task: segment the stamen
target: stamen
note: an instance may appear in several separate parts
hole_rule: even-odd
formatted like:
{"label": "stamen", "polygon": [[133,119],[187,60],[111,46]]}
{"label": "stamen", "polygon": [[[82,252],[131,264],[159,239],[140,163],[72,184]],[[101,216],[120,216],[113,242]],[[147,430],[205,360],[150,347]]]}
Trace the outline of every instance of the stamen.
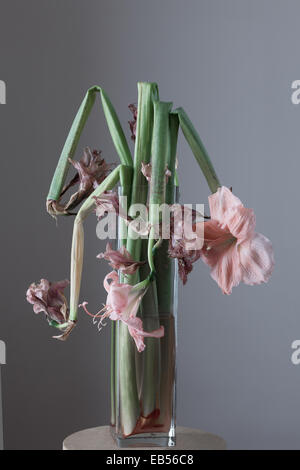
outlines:
{"label": "stamen", "polygon": [[86,306],[87,304],[88,306],[88,302],[84,301],[83,303],[78,306],[81,307],[82,307],[88,315],[94,318],[99,318],[101,312],[105,310],[106,310],[106,306],[98,312],[95,314],[90,313],[87,309]]}

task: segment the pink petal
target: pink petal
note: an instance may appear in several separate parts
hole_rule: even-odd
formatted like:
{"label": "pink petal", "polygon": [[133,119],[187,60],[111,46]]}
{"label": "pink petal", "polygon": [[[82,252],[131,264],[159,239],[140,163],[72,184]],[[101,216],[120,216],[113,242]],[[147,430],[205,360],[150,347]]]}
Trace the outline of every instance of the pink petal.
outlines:
{"label": "pink petal", "polygon": [[38,284],[32,283],[29,287],[26,293],[27,301],[33,305],[33,311],[37,314],[44,311],[48,319],[57,321],[59,323],[63,323],[67,321],[69,313],[66,299],[63,292],[69,283],[69,281],[65,280],[54,283],[42,278]]}
{"label": "pink petal", "polygon": [[211,277],[214,279],[225,294],[230,294],[232,290],[232,287],[236,286],[240,283],[242,278],[240,264],[239,255],[236,242],[227,243],[214,246],[210,249],[203,249],[201,253],[201,258],[207,265],[211,267]]}
{"label": "pink petal", "polygon": [[135,290],[134,287],[130,286],[132,288],[128,295],[128,302],[126,307],[122,312],[121,317],[122,315],[122,320],[126,321],[130,318],[135,318],[138,312],[138,310],[140,306],[141,301],[147,290],[148,289],[143,289]]}
{"label": "pink petal", "polygon": [[233,209],[229,209],[226,213],[224,222],[227,226],[232,235],[240,241],[253,237],[256,223],[255,215],[253,210],[246,208],[242,206],[239,206]]}
{"label": "pink petal", "polygon": [[[235,240],[228,229],[226,227],[224,228],[217,222],[213,220],[208,221],[204,222],[204,244],[206,250],[210,250],[213,248],[217,249],[219,247],[221,253],[225,249],[229,242],[233,242]],[[196,232],[197,230],[198,223],[196,224]],[[200,231],[203,229],[200,227]]]}
{"label": "pink petal", "polygon": [[[113,283],[114,282],[118,282],[119,278],[117,272],[115,271],[113,271],[109,273],[105,276],[103,283],[105,289],[109,294],[111,287],[111,286]],[[109,283],[108,280],[112,280],[112,283]]]}
{"label": "pink petal", "polygon": [[239,247],[239,252],[241,267],[242,279],[245,284],[252,285],[259,284],[263,282],[267,282],[271,275],[274,267],[274,255],[272,245],[269,239],[257,232],[252,239],[243,243]]}
{"label": "pink petal", "polygon": [[240,206],[243,206],[240,200],[235,196],[233,194],[227,187],[223,186],[220,188],[218,188],[217,192],[208,197],[209,201],[210,212],[211,218],[217,221],[223,225],[225,212],[229,209],[234,209]]}
{"label": "pink petal", "polygon": [[116,312],[120,314],[128,307],[129,299],[129,295],[132,290],[132,286],[131,286],[127,284],[117,284],[113,283],[108,294],[107,301],[106,303],[111,307],[112,311]]}
{"label": "pink petal", "polygon": [[231,244],[223,254],[219,258],[215,266],[211,271],[211,277],[217,282],[223,293],[228,295],[232,293],[232,288],[236,286],[241,282],[242,278],[241,270],[239,262],[239,257],[236,244]]}
{"label": "pink petal", "polygon": [[127,251],[125,246],[123,246],[118,250],[113,250],[109,242],[106,247],[106,251],[96,256],[100,259],[103,258],[107,260],[112,268],[116,270],[121,270],[125,274],[134,274],[140,266],[145,264],[145,262],[135,262],[128,251]]}
{"label": "pink petal", "polygon": [[143,329],[142,321],[140,318],[134,317],[136,318],[131,318],[126,321],[121,320],[127,324],[129,333],[133,338],[135,342],[138,352],[142,352],[145,348],[144,339],[144,337],[151,337],[160,338],[164,336],[164,327],[162,326],[158,329],[151,332],[145,332]]}

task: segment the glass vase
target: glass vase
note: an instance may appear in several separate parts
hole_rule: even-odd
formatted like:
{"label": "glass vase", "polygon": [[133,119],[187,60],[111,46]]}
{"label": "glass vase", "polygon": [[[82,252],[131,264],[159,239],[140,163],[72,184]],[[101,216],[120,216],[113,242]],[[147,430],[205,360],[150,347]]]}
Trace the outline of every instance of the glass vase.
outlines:
{"label": "glass vase", "polygon": [[[112,394],[112,430],[113,436],[120,448],[125,447],[156,446],[171,447],[175,445],[176,378],[177,311],[178,277],[176,260],[169,258],[168,253],[168,240],[164,240],[155,255],[155,259],[157,275],[155,281],[151,283],[142,301],[138,314],[143,322],[144,331],[151,331],[163,326],[165,335],[161,338],[144,337],[145,348],[142,352],[138,352],[126,325],[120,321],[113,325],[112,336],[112,374],[111,378]],[[145,237],[141,242],[141,260],[147,259],[147,249],[148,241]],[[144,279],[147,275],[147,265],[139,269],[139,278]],[[119,227],[119,234],[123,232]]]}

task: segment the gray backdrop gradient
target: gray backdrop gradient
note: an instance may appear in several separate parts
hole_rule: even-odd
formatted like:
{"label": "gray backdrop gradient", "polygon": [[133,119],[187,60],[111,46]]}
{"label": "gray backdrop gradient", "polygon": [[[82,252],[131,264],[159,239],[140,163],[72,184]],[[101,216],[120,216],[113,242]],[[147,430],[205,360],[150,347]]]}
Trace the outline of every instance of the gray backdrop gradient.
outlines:
{"label": "gray backdrop gradient", "polygon": [[[146,80],[159,82],[161,100],[174,100],[174,105],[184,107],[197,127],[224,185],[230,186],[248,207],[256,208],[257,229],[273,240],[277,268],[268,286],[235,288],[231,296],[224,296],[209,275],[209,269],[200,262],[196,265],[187,285],[179,290],[178,423],[220,434],[232,449],[300,449],[299,410],[300,367],[293,366],[290,359],[292,341],[300,338],[299,293],[299,253],[297,249],[300,228],[298,190],[300,166],[300,108],[291,104],[291,82],[300,78],[299,42],[300,1],[295,0],[61,0],[0,0],[0,79],[7,83],[7,105],[0,105],[1,199],[1,303],[0,338],[7,343],[7,365],[3,367],[4,435],[6,449],[59,449],[65,436],[79,429],[109,423],[109,327],[100,334],[85,314],[67,343],[51,340],[52,331],[41,317],[35,316],[24,298],[29,283],[44,277],[54,280],[69,277],[69,265],[72,219],[60,219],[57,225],[45,212],[45,200],[54,169],[73,117],[87,88],[100,83],[110,96],[126,129],[130,115],[126,105],[136,101],[136,82]],[[101,283],[108,266],[94,257],[105,247],[95,236],[95,217],[86,222],[86,248],[81,300],[88,299],[93,310],[105,299]],[[208,188],[182,136],[179,145],[181,202],[207,202]],[[103,150],[103,155],[111,162],[117,161],[98,101],[80,141],[79,150],[86,145]]]}

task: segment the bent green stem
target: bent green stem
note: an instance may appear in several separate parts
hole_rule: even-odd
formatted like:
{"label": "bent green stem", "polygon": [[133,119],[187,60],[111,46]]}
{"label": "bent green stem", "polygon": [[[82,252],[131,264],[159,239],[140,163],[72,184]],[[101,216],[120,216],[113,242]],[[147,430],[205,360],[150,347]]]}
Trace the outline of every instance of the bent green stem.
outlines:
{"label": "bent green stem", "polygon": [[120,160],[123,165],[132,166],[132,157],[122,128],[116,112],[104,90],[98,86],[94,86],[87,91],[86,95],[79,108],[71,127],[67,138],[61,153],[51,184],[47,199],[51,201],[58,201],[60,197],[61,193],[70,164],[69,159],[72,159],[76,150],[80,137],[84,127],[95,101],[96,93],[100,92],[103,109],[108,126],[114,145],[119,156]]}
{"label": "bent green stem", "polygon": [[202,171],[207,181],[209,187],[212,193],[216,192],[221,185],[211,161],[207,152],[201,140],[199,135],[185,111],[181,108],[177,108],[173,113],[178,115],[180,126],[187,141]]}
{"label": "bent green stem", "polygon": [[92,211],[95,205],[94,197],[99,196],[105,191],[113,189],[118,182],[120,177],[120,170],[123,165],[119,165],[94,191],[85,202],[80,209],[75,219],[74,223],[71,252],[70,297],[70,315],[69,317],[70,321],[77,321],[77,314],[80,291],[83,262],[84,242],[84,238],[83,223],[85,219]]}

